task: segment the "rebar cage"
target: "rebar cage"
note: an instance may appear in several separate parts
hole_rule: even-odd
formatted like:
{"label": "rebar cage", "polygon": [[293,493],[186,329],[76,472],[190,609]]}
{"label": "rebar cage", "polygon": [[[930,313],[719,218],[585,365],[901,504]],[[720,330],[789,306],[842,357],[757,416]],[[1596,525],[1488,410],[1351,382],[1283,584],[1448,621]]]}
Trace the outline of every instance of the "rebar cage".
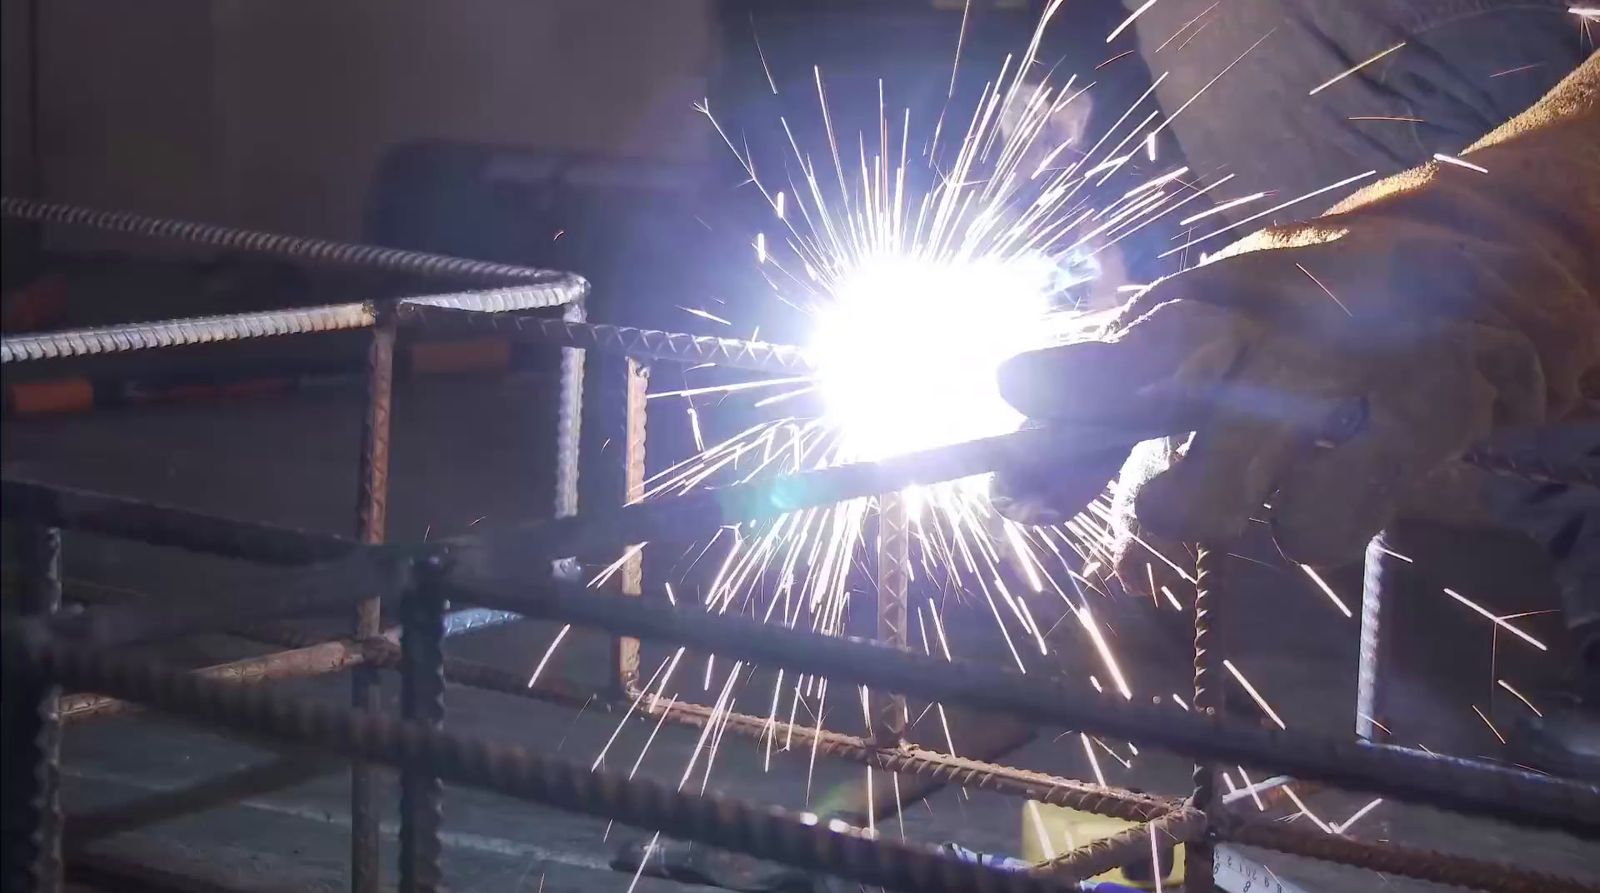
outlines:
{"label": "rebar cage", "polygon": [[[441,784],[474,786],[868,884],[902,890],[1054,890],[1149,855],[1153,843],[1186,842],[1188,890],[1212,889],[1212,846],[1232,841],[1438,882],[1499,891],[1590,889],[1581,881],[1510,864],[1313,832],[1238,816],[1220,803],[1214,764],[1231,763],[1468,813],[1600,839],[1600,786],[1379,743],[1372,718],[1381,715],[1385,615],[1380,582],[1384,553],[1374,541],[1363,605],[1357,737],[1343,740],[1231,724],[1220,719],[1211,625],[1218,608],[1217,550],[1197,548],[1193,713],[1172,714],[985,665],[937,660],[904,650],[905,546],[892,523],[879,537],[879,642],[837,639],[644,601],[637,553],[624,564],[618,594],[585,589],[573,581],[573,554],[648,541],[654,531],[768,518],[801,508],[986,472],[1049,431],[1027,431],[891,459],[643,503],[647,362],[709,363],[792,374],[811,369],[806,354],[794,347],[587,323],[583,307],[588,283],[575,275],[382,248],[349,245],[6,198],[3,215],[17,221],[90,227],[271,255],[296,261],[398,271],[479,288],[421,297],[13,336],[0,341],[0,363],[342,329],[371,329],[355,533],[346,539],[15,479],[4,480],[3,515],[18,529],[19,609],[5,628],[4,889],[53,891],[61,887],[62,820],[56,788],[61,724],[142,708],[351,761],[351,889],[371,893],[381,886],[375,764],[396,767],[401,777],[399,883],[405,893],[440,890]],[[852,825],[712,794],[698,796],[445,730],[446,682],[579,707],[593,695],[559,679],[528,680],[496,667],[443,656],[444,636],[521,616],[596,627],[615,636],[612,697],[640,702],[642,714],[694,727],[714,721],[753,740],[773,732],[768,718],[638,699],[638,638],[665,640],[744,660],[863,685],[884,693],[870,738],[778,723],[778,730],[823,754],[905,776],[907,800],[953,783],[1116,817],[1138,824],[1019,874],[968,862],[933,847],[885,840]],[[560,349],[554,507],[548,522],[435,544],[384,545],[395,337],[400,326],[496,334]],[[1178,801],[914,747],[900,738],[905,695],[1008,712],[1019,718],[1163,747],[1196,759],[1194,792]],[[79,530],[291,568],[291,585],[237,593],[199,608],[155,612],[116,603],[68,612],[61,608],[60,545],[64,530]],[[579,513],[577,480],[585,353],[591,349],[626,356],[625,505]],[[89,840],[143,817],[180,815],[296,784],[327,768],[313,758],[286,757],[94,816],[72,833]],[[117,653],[111,647],[224,629],[286,650],[187,673]],[[293,699],[251,682],[351,671],[353,709],[340,710]],[[1591,472],[1480,451],[1471,460],[1506,473],[1594,485]],[[272,621],[328,610],[354,611],[350,637],[318,641]],[[400,718],[378,713],[378,673],[397,668],[402,685]],[[395,603],[400,626],[384,630],[379,608]],[[1019,742],[997,742],[987,757],[998,758]]]}

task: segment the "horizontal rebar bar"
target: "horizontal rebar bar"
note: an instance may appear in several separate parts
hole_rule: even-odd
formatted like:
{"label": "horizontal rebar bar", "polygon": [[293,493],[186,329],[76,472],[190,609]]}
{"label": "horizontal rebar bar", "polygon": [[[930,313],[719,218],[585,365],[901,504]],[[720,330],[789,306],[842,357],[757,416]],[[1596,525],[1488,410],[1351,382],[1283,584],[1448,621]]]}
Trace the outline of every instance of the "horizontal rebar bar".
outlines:
{"label": "horizontal rebar bar", "polygon": [[[340,671],[365,662],[366,654],[362,644],[348,640],[334,640],[307,647],[252,657],[190,671],[197,676],[234,684],[254,684],[279,679],[312,677]],[[62,698],[60,714],[63,721],[76,722],[118,714],[137,709],[137,705],[105,696],[90,694],[75,694]]]}
{"label": "horizontal rebar bar", "polygon": [[182,242],[287,259],[456,280],[474,280],[484,283],[540,282],[565,283],[581,292],[588,284],[574,274],[388,247],[354,244],[201,223],[24,198],[0,197],[0,215],[15,220],[82,227],[155,239]]}
{"label": "horizontal rebar bar", "polygon": [[1060,889],[1047,881],[963,862],[921,845],[875,840],[847,826],[717,795],[686,795],[667,785],[606,772],[474,738],[286,698],[264,687],[230,685],[164,669],[98,649],[74,647],[15,635],[7,631],[4,650],[5,672],[43,674],[66,685],[143,703],[161,712],[290,744],[317,746],[340,754],[398,766],[423,766],[443,780],[646,828],[664,829],[681,838],[891,889],[941,891],[1046,891]]}
{"label": "horizontal rebar bar", "polygon": [[[1041,802],[1134,821],[1144,821],[1166,815],[1179,805],[1179,801],[1085,783],[1067,778],[935,752],[909,745],[897,748],[880,748],[866,739],[806,726],[682,702],[669,704],[652,701],[641,706],[641,712],[679,724],[699,728],[711,721],[733,733],[760,741],[769,735],[798,750],[871,766],[889,772],[943,780],[956,785],[1024,797]],[[636,691],[629,696],[636,699],[642,695]]]}
{"label": "horizontal rebar bar", "polygon": [[453,599],[598,628],[613,633],[670,641],[761,664],[914,695],[935,702],[962,703],[1047,724],[1163,747],[1191,757],[1241,764],[1456,811],[1565,830],[1585,838],[1600,838],[1600,785],[1557,779],[1486,763],[1404,749],[1247,726],[1079,691],[1058,681],[965,661],[950,662],[919,654],[893,651],[860,640],[825,637],[740,618],[677,610],[661,604],[553,585],[533,588],[520,581],[471,580],[457,572],[449,582]]}
{"label": "horizontal rebar bar", "polygon": [[270,564],[294,565],[315,563],[338,558],[362,547],[354,541],[329,534],[219,517],[191,510],[39,482],[7,477],[0,484],[0,515],[63,528],[98,533],[161,546],[168,546]]}
{"label": "horizontal rebar bar", "polygon": [[789,375],[804,375],[815,371],[815,364],[801,348],[785,345],[574,321],[527,315],[493,315],[455,306],[449,302],[457,296],[442,295],[402,301],[397,312],[400,322],[443,331],[497,334],[521,342],[608,351],[636,358],[674,361],[691,364],[709,364]]}
{"label": "horizontal rebar bar", "polygon": [[1224,827],[1220,839],[1426,881],[1500,893],[1574,893],[1600,890],[1600,885],[1533,869],[1389,842],[1370,843],[1335,834],[1271,822],[1256,821]]}

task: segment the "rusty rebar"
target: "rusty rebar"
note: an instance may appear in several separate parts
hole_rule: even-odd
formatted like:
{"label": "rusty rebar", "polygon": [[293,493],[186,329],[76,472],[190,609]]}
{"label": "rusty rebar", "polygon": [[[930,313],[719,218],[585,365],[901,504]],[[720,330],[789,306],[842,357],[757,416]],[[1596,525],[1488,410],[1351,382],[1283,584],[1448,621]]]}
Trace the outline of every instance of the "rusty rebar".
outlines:
{"label": "rusty rebar", "polygon": [[[416,567],[413,584],[402,597],[401,669],[401,712],[411,725],[436,731],[443,730],[445,683],[443,653],[443,617],[445,602],[438,580],[440,569],[437,563],[423,558]],[[402,893],[434,893],[442,887],[442,877],[440,869],[443,789],[441,779],[426,764],[414,763],[401,767],[399,855],[399,888]]]}
{"label": "rusty rebar", "polygon": [[789,375],[806,375],[815,371],[814,363],[803,349],[793,346],[611,325],[576,322],[526,315],[491,315],[440,303],[455,296],[432,296],[403,301],[398,309],[403,322],[451,332],[497,334],[521,342],[610,352],[647,360],[664,360],[690,364],[709,364]]}
{"label": "rusty rebar", "polygon": [[[358,473],[356,535],[360,543],[374,545],[384,542],[386,528],[396,326],[391,310],[385,310],[372,330],[367,357],[366,399]],[[378,776],[374,768],[358,762],[351,764],[351,893],[377,893],[382,884]],[[378,712],[381,708],[381,681],[375,669],[357,666],[351,677],[352,708],[359,711]],[[358,603],[354,613],[354,636],[359,642],[374,638],[382,632],[381,593],[373,593]]]}
{"label": "rusty rebar", "polygon": [[449,280],[475,280],[485,284],[519,282],[572,281],[583,283],[582,279],[565,273],[387,247],[343,243],[201,223],[24,198],[0,197],[0,215],[16,220],[90,228],[148,238],[182,242],[287,259],[365,269],[389,271]]}
{"label": "rusty rebar", "polygon": [[[305,647],[237,660],[189,671],[197,676],[231,684],[248,685],[283,679],[306,678],[329,674],[360,665],[366,660],[363,645],[354,640],[333,640]],[[78,693],[62,698],[60,714],[63,721],[75,723],[138,711],[138,705],[106,696]]]}
{"label": "rusty rebar", "polygon": [[1220,720],[1087,693],[1059,681],[962,660],[948,661],[914,653],[896,652],[861,642],[784,629],[749,619],[673,609],[661,603],[551,585],[531,590],[524,582],[499,583],[457,571],[447,580],[453,598],[620,633],[673,641],[728,657],[914,695],[931,701],[964,703],[1040,723],[1164,747],[1203,761],[1257,766],[1269,771],[1360,790],[1378,790],[1395,799],[1428,803],[1446,809],[1565,830],[1584,837],[1600,837],[1600,786],[1547,777],[1513,768],[1384,745],[1373,745]]}
{"label": "rusty rebar", "polygon": [[432,729],[423,724],[362,715],[287,698],[260,687],[239,687],[174,672],[100,649],[69,646],[5,631],[4,672],[57,680],[68,686],[139,701],[168,714],[295,745],[317,746],[340,754],[403,767],[424,767],[444,780],[642,827],[669,829],[677,836],[729,850],[892,889],[924,891],[1048,891],[1058,888],[1052,882],[966,863],[921,845],[867,839],[860,831],[838,823],[821,823],[776,807],[760,806],[717,795],[686,795],[669,786],[544,757],[525,750]]}
{"label": "rusty rebar", "polygon": [[359,548],[356,541],[323,533],[219,517],[187,509],[45,483],[7,477],[0,484],[0,515],[33,523],[92,532],[156,545],[173,547],[270,564],[295,565],[311,564],[342,557]]}
{"label": "rusty rebar", "polygon": [[[624,360],[623,464],[622,469],[623,503],[630,506],[644,499],[647,468],[647,401],[650,367],[630,356]],[[615,671],[615,692],[616,697],[637,686],[639,676],[640,644],[637,638],[620,635],[613,640],[613,667]],[[623,596],[638,598],[643,593],[643,565],[642,542],[624,545],[626,551],[620,574],[620,590]]]}
{"label": "rusty rebar", "polygon": [[1089,842],[1038,865],[1034,870],[1036,874],[1063,881],[1086,879],[1138,861],[1149,860],[1159,871],[1159,860],[1152,858],[1152,854],[1161,848],[1184,842],[1190,849],[1206,832],[1207,816],[1199,810],[1183,806],[1171,812],[1112,835]]}
{"label": "rusty rebar", "polygon": [[869,739],[774,719],[770,722],[765,718],[679,701],[669,705],[635,690],[629,698],[642,698],[640,712],[697,729],[712,721],[728,731],[757,741],[782,740],[796,750],[865,765],[888,772],[936,780],[957,786],[995,792],[1132,821],[1147,821],[1169,813],[1179,805],[1179,801],[1090,784],[1063,777],[936,752],[911,745],[882,749]]}
{"label": "rusty rebar", "polygon": [[1498,893],[1575,893],[1600,891],[1600,884],[1533,869],[1394,843],[1370,843],[1335,834],[1277,823],[1258,821],[1221,826],[1219,839],[1373,870],[1386,874]]}

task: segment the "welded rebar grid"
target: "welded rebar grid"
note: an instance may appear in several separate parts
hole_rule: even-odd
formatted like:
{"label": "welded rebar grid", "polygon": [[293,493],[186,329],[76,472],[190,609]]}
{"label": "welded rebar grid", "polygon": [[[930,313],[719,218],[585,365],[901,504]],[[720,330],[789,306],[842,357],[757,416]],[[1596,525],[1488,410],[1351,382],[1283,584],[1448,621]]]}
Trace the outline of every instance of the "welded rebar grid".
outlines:
{"label": "welded rebar grid", "polygon": [[6,632],[3,670],[144,703],[168,714],[293,745],[306,745],[428,774],[433,777],[642,827],[667,828],[687,839],[891,889],[918,891],[1043,891],[1059,889],[1056,884],[955,860],[929,847],[872,839],[849,826],[715,795],[686,795],[667,785],[606,772],[470,737],[447,734],[424,723],[395,721],[296,701],[257,687],[239,687],[173,671],[99,650],[43,642]]}
{"label": "welded rebar grid", "polygon": [[[392,309],[396,323],[487,333],[564,348],[559,457],[575,460],[583,348],[610,350],[630,357],[728,365],[786,374],[813,372],[807,355],[793,347],[584,323],[580,300],[588,284],[569,274],[6,199],[6,216],[190,241],[314,262],[393,270],[502,287],[410,299],[382,308],[362,303],[290,311],[138,324],[2,339],[3,362],[375,325]],[[430,730],[305,707],[256,690],[229,689],[200,674],[181,674],[55,643],[51,633],[95,633],[97,624],[69,622],[7,630],[7,669],[44,670],[180,714],[300,740],[403,766],[414,779],[447,777],[504,790],[503,763],[448,758],[502,751]],[[1165,731],[1151,724],[1173,718],[1146,716],[1113,702],[1102,725],[1200,757],[1300,769],[1299,774],[1479,813],[1495,813],[1592,837],[1600,833],[1600,790],[1393,748],[1365,748],[1203,722]],[[1227,817],[1094,786],[1062,785],[1046,776],[907,748],[885,748],[819,730],[816,749],[893,771],[940,777],[1136,819],[1147,824],[1077,853],[1078,869],[1135,858],[1135,839],[1148,848],[1152,828],[1180,839],[1210,835],[1418,877],[1509,891],[1581,888],[1577,882],[1444,854],[1309,836],[1275,826],[1233,825]],[[1012,709],[1021,716],[1085,728],[1091,706],[1075,693],[1033,690],[1016,679],[988,679],[980,668],[923,666],[917,658],[830,640],[815,641],[822,657],[802,653],[811,637],[779,630],[780,638],[737,641],[746,631],[719,618],[662,618],[649,604],[608,605],[606,595],[585,606],[555,587],[514,596],[483,575],[444,582],[493,606],[593,625],[623,635],[660,636],[730,654],[850,679],[882,688]],[[651,539],[651,531],[759,517],[906,486],[989,471],[1025,442],[999,438],[897,460],[634,507],[456,545],[462,552],[529,545],[542,558]],[[364,547],[352,542],[7,480],[5,515],[276,563],[325,565],[307,576],[339,570],[348,589],[352,567],[369,592],[395,593],[409,581],[393,567],[417,558],[416,549],[351,557]],[[1028,881],[942,860],[923,876],[925,852],[886,853],[887,845],[848,836],[858,860],[818,859],[819,849],[737,840],[750,822],[720,811],[688,837],[865,881],[919,889],[1027,889]],[[381,638],[323,645],[352,649],[349,664],[400,665],[413,682],[442,693],[442,679],[577,705],[582,696],[548,680],[532,691],[514,674],[401,649]],[[575,779],[540,776],[533,799],[614,816],[651,797],[620,779],[597,797],[572,799]],[[1465,458],[1491,470],[1537,480],[1595,485],[1594,470],[1477,449]],[[281,596],[246,621],[351,603],[317,585],[318,593]],[[157,638],[217,627],[219,612],[143,624],[142,637]],[[1145,432],[1054,432],[1050,445],[1062,452]],[[558,462],[557,516],[575,512],[576,462]],[[413,848],[402,862],[403,887],[429,889]],[[729,726],[758,738],[782,727],[754,717],[737,717]],[[426,843],[431,826],[407,808],[403,820],[413,841]],[[506,312],[566,305],[562,321]],[[363,491],[362,539],[370,544],[370,493]],[[671,719],[693,723],[709,719],[680,704]],[[1066,698],[1041,710],[1021,702],[1041,694]],[[434,645],[446,626],[418,617]],[[657,813],[647,826],[680,828]],[[427,723],[437,711],[419,708],[408,711]]]}

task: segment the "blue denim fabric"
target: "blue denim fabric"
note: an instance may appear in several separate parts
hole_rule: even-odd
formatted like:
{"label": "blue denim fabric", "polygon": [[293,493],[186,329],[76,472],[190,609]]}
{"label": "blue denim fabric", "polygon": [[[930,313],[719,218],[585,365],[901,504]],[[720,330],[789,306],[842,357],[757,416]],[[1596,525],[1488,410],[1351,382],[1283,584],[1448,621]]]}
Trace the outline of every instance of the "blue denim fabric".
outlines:
{"label": "blue denim fabric", "polygon": [[[1421,164],[1437,152],[1454,154],[1536,101],[1595,48],[1566,0],[1221,0],[1209,11],[1213,0],[1158,0],[1136,22],[1139,44],[1154,78],[1171,72],[1156,90],[1163,109],[1172,115],[1242,54],[1244,58],[1172,121],[1171,127],[1191,166],[1201,173],[1235,172],[1229,196],[1276,189],[1282,201],[1371,169],[1383,175]],[[1273,223],[1315,216],[1344,196],[1331,192],[1285,210]],[[1307,94],[1327,80],[1404,41],[1405,46],[1312,95]],[[1246,205],[1235,217],[1257,210]]]}

